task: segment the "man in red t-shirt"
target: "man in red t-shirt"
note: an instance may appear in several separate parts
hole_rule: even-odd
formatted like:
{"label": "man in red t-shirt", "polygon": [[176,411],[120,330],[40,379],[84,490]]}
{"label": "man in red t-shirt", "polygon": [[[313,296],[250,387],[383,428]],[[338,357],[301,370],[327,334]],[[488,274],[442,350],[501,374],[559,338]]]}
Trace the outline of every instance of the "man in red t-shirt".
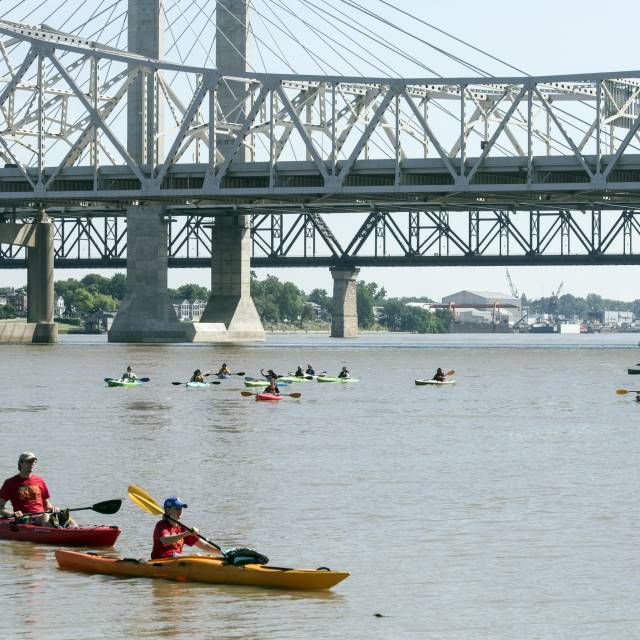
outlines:
{"label": "man in red t-shirt", "polygon": [[[196,546],[205,551],[212,554],[220,555],[220,551],[197,536],[198,530],[194,528],[190,531],[183,526],[171,521],[180,519],[183,508],[187,508],[187,504],[183,502],[175,496],[171,496],[164,501],[164,507],[165,515],[156,525],[153,534],[153,549],[151,555],[151,559],[162,559],[175,557],[181,555],[184,544],[191,546]],[[172,520],[165,517],[169,516]]]}
{"label": "man in red t-shirt", "polygon": [[[31,513],[56,512],[57,510],[50,501],[50,495],[45,481],[32,473],[33,466],[37,461],[36,455],[31,452],[24,452],[19,455],[18,466],[19,473],[5,481],[0,489],[0,517],[14,518],[19,519]],[[29,523],[43,526],[49,523],[49,513],[29,519]],[[11,502],[14,511],[9,511],[5,506],[7,502]]]}

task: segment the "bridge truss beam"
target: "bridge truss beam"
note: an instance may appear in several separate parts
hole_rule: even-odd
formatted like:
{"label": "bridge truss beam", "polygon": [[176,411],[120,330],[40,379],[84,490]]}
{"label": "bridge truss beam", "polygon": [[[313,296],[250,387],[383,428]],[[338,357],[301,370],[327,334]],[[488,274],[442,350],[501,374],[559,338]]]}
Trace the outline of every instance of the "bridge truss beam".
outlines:
{"label": "bridge truss beam", "polygon": [[[194,201],[250,209],[259,202],[281,206],[322,201],[340,211],[356,202],[385,207],[391,198],[412,207],[439,208],[447,205],[505,207],[640,207],[640,71],[553,76],[488,78],[376,78],[244,73],[226,76],[216,69],[185,66],[128,53],[43,26],[30,26],[0,20],[0,157],[6,164],[0,171],[0,202],[49,205],[84,201],[135,204],[141,200],[183,203]],[[125,122],[128,94],[142,82],[157,88],[157,100],[147,100],[145,122],[159,117],[165,150],[147,154],[144,163],[127,149]],[[230,104],[221,99],[224,86],[244,87]]]}
{"label": "bridge truss beam", "polygon": [[[350,231],[344,229],[344,216],[309,213],[253,213],[251,229],[253,267],[410,266],[579,265],[640,264],[640,210],[615,211],[594,209],[579,211],[561,210],[515,211],[493,210],[454,211],[434,210],[412,210],[397,212],[378,210],[357,214],[358,222]],[[118,210],[102,210],[91,216],[77,212],[49,212],[54,219],[55,267],[60,268],[124,268],[126,264],[126,217]],[[170,221],[168,239],[169,266],[181,268],[210,267],[213,215],[202,210],[184,210],[176,208],[167,211]],[[0,268],[25,268],[24,248],[0,244]],[[22,222],[28,218],[23,214],[4,214],[3,222]]]}

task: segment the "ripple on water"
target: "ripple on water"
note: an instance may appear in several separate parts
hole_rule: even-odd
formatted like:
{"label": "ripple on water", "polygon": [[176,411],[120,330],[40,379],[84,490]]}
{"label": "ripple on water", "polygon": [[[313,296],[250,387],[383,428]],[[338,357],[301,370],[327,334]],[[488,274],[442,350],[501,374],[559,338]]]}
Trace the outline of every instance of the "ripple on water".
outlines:
{"label": "ripple on water", "polygon": [[43,405],[26,405],[18,407],[0,407],[0,413],[19,413],[40,412],[48,410],[51,407]]}

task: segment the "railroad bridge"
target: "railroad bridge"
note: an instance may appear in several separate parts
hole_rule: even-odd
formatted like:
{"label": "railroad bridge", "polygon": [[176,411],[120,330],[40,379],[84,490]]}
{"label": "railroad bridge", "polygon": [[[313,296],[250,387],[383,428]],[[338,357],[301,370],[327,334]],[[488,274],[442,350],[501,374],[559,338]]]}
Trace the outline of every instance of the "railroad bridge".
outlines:
{"label": "railroad bridge", "polygon": [[[108,339],[121,342],[259,341],[265,336],[249,290],[251,266],[330,267],[334,284],[333,336],[356,334],[355,285],[359,266],[637,264],[640,227],[640,71],[533,77],[522,73],[498,77],[480,73],[467,77],[406,77],[258,72],[250,66],[251,3],[246,0],[216,0],[213,38],[203,64],[169,60],[165,40],[172,23],[161,0],[129,0],[118,39],[102,42],[86,25],[106,18],[101,2],[84,25],[70,33],[54,25],[55,13],[33,26],[6,14],[0,20],[0,235],[0,268],[28,268],[29,322],[19,336],[0,328],[0,340],[56,341],[53,319],[53,274],[55,268],[127,267],[127,292]],[[166,292],[168,267],[210,267],[212,292],[200,324],[178,323]]]}

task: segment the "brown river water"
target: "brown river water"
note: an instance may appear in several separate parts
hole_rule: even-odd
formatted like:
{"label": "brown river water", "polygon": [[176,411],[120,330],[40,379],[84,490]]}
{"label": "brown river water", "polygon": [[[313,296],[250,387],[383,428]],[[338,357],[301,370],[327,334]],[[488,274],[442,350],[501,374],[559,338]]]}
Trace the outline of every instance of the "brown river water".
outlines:
{"label": "brown river water", "polygon": [[[18,452],[32,449],[39,457],[36,473],[44,477],[58,506],[83,506],[125,495],[128,483],[141,485],[159,501],[174,493],[190,504],[183,519],[223,546],[248,546],[268,555],[273,565],[348,570],[353,575],[329,593],[307,593],[83,575],[57,570],[52,548],[0,540],[0,605],[5,630],[22,638],[107,638],[334,639],[629,638],[640,638],[640,572],[638,518],[640,511],[640,407],[632,395],[616,396],[615,388],[640,388],[640,376],[628,376],[625,369],[640,360],[637,336],[451,336],[367,335],[344,341],[309,335],[270,336],[265,345],[237,347],[108,345],[101,337],[66,337],[56,346],[0,346],[0,476],[13,476]],[[195,368],[217,368],[222,362],[256,377],[261,366],[285,372],[308,363],[335,374],[344,363],[361,382],[354,385],[296,384],[286,388],[304,395],[272,405],[241,397],[242,378],[234,378],[208,390],[173,387],[169,382],[186,380]],[[148,557],[155,519],[126,500],[120,512],[110,517],[81,511],[77,520],[119,525],[124,531],[111,555]],[[152,382],[135,389],[107,389],[102,378],[119,376],[128,364]],[[457,385],[447,388],[415,387],[415,377],[431,377],[437,366],[456,370]]]}

